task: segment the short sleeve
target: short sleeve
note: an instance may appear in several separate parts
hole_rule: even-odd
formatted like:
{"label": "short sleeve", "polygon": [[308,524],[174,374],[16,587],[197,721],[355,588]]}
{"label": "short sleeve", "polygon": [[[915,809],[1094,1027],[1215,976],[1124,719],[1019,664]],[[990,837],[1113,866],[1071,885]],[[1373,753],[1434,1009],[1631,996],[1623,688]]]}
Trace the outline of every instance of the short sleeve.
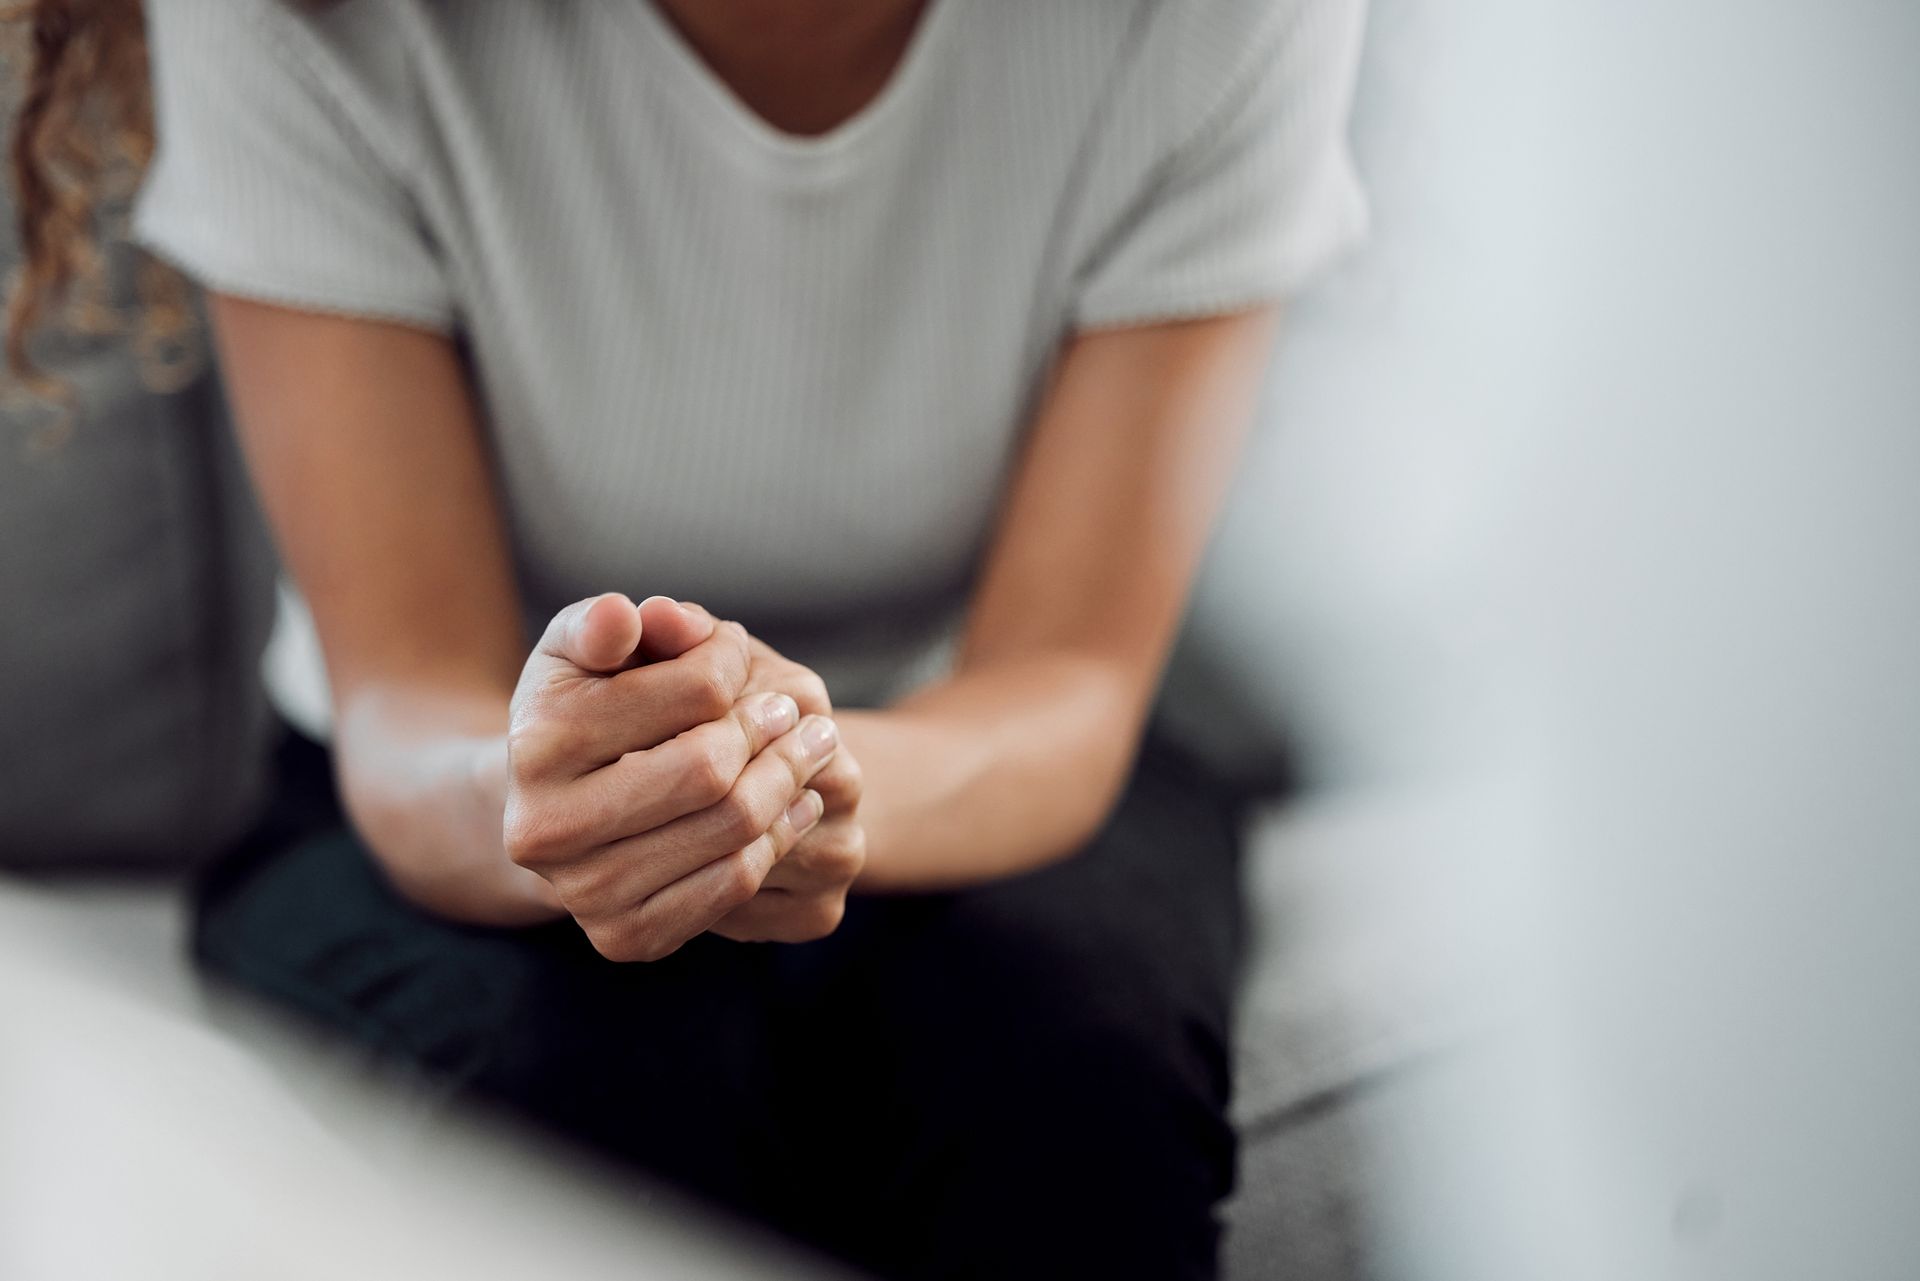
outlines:
{"label": "short sleeve", "polygon": [[368,133],[365,108],[355,111],[348,77],[325,62],[325,51],[294,7],[277,0],[150,0],[147,5],[158,143],[133,215],[136,238],[210,289],[293,307],[389,319],[442,331],[452,329],[456,311],[444,271],[411,194],[398,176],[406,167],[390,142]]}
{"label": "short sleeve", "polygon": [[[1164,148],[1130,171],[1134,184],[1080,267],[1072,310],[1077,328],[1097,328],[1222,313],[1283,299],[1363,240],[1368,210],[1348,146],[1347,127],[1364,17],[1362,0],[1265,1],[1254,9],[1215,6],[1217,20],[1180,33],[1180,48],[1159,53],[1159,81],[1183,79],[1199,86],[1187,99],[1202,104],[1196,112],[1171,95],[1166,110],[1181,113]],[[1247,11],[1271,15],[1265,22],[1231,18]]]}

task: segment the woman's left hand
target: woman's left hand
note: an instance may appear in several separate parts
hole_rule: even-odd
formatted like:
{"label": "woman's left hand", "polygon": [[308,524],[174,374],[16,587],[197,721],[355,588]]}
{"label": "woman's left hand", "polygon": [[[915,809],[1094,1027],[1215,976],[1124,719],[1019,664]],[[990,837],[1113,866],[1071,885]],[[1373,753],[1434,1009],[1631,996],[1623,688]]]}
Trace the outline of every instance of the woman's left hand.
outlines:
{"label": "woman's left hand", "polygon": [[[739,941],[801,942],[832,934],[844,914],[847,893],[866,863],[866,835],[857,813],[864,786],[860,766],[843,741],[832,759],[807,783],[824,801],[822,817],[769,872],[756,896],[712,925],[711,932]],[[832,717],[833,710],[827,687],[816,672],[783,656],[758,638],[750,639],[751,667],[742,697],[765,692],[785,693],[795,699],[802,717],[815,714]],[[663,615],[665,608],[676,608],[703,621],[712,618],[698,605],[652,598],[641,605],[647,635],[667,648],[656,656],[670,658],[674,637],[684,630],[689,636],[706,633],[699,623],[683,629]]]}

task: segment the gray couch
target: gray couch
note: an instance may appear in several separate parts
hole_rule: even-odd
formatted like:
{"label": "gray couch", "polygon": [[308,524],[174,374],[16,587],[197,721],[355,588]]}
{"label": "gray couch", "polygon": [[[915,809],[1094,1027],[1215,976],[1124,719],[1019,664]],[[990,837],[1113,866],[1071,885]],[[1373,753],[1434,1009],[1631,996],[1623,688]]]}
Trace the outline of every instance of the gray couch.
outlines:
{"label": "gray couch", "polygon": [[236,837],[261,800],[270,715],[251,673],[269,624],[273,561],[239,471],[216,382],[204,377],[171,396],[150,395],[121,340],[105,337],[41,344],[41,352],[78,394],[71,415],[50,415],[43,405],[12,397],[0,410],[0,599],[8,603],[0,634],[0,863],[16,867],[71,865],[175,867]]}

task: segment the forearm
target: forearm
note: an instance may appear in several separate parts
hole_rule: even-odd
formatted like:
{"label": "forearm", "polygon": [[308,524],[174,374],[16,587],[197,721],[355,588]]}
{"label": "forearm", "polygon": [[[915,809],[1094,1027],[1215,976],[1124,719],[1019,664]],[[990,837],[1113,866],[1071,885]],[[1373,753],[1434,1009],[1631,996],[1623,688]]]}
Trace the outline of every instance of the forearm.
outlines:
{"label": "forearm", "polygon": [[867,832],[868,859],[863,888],[903,889],[972,883],[1034,868],[1078,850],[1105,820],[1125,779],[1199,559],[1254,406],[1272,345],[1277,313],[1264,307],[1237,315],[1080,334],[1064,348],[1026,443],[971,603],[956,676],[891,709],[839,718],[868,781],[859,813]]}
{"label": "forearm", "polygon": [[335,754],[342,794],[354,826],[396,888],[410,899],[442,915],[478,924],[521,925],[553,918],[560,908],[547,882],[507,859],[502,836],[507,780],[507,693],[484,688],[456,691],[369,686],[341,699],[336,709]]}
{"label": "forearm", "polygon": [[886,710],[837,712],[843,735],[861,764],[866,783],[860,815],[867,834],[868,863],[858,885],[863,890],[893,892],[961,886],[1012,876],[1070,855],[1091,837],[1110,811],[1136,752],[1147,703],[1125,669],[1095,656],[1049,652],[957,674]]}

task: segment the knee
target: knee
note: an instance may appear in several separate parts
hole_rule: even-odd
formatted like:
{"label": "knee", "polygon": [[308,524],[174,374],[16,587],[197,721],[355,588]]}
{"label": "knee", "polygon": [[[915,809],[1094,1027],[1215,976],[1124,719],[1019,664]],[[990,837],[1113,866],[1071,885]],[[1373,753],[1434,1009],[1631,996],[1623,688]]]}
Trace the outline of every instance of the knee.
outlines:
{"label": "knee", "polygon": [[1196,964],[1128,921],[1091,913],[1066,916],[1052,907],[1036,913],[1017,902],[983,901],[957,907],[921,936],[929,954],[909,968],[919,982],[933,981],[935,1002],[948,1019],[972,1030],[968,1053],[983,1070],[1012,1069],[1035,1089],[1062,1090],[1077,1083],[1085,1094],[1102,1088],[1181,1099],[1199,1107],[1223,1110],[1230,1092],[1227,1044],[1230,996],[1225,974]]}
{"label": "knee", "polygon": [[1163,993],[1150,987],[1129,992],[1125,1000],[1043,1008],[1029,1005],[1007,1034],[1018,1050],[1006,1064],[1000,1087],[1012,1115],[1036,1144],[1048,1139],[1088,1167],[1083,1176],[1094,1181],[1177,1178],[1210,1203],[1230,1191],[1235,1155],[1235,1135],[1227,1114],[1230,1095],[1229,1059],[1223,1036]]}
{"label": "knee", "polygon": [[949,1123],[1014,1152],[1035,1168],[1092,1189],[1124,1184],[1138,1192],[1153,1187],[1163,1198],[1179,1191],[1209,1207],[1231,1189],[1236,1151],[1234,1131],[1226,1115],[1231,1091],[1225,995],[1132,951],[1099,945],[1092,937],[975,931],[949,955],[964,991],[948,992],[941,1014],[952,1059],[949,1098],[963,1097]]}
{"label": "knee", "polygon": [[[964,1219],[965,1231],[946,1234],[942,1261],[922,1271],[903,1267],[902,1275],[1034,1277],[1072,1275],[1211,1277],[1218,1244],[1218,1206],[1232,1190],[1237,1155],[1235,1134],[1226,1114],[1224,1052],[1206,1030],[1183,1025],[1181,1007],[1160,987],[1134,991],[1127,1002],[1086,1003],[1077,984],[1036,983],[1020,991],[1002,990],[1001,1016],[988,1026],[967,1028],[959,1056],[939,1073],[935,1106],[894,1191],[907,1206],[940,1205]],[[963,1235],[970,1253],[952,1254]]]}

